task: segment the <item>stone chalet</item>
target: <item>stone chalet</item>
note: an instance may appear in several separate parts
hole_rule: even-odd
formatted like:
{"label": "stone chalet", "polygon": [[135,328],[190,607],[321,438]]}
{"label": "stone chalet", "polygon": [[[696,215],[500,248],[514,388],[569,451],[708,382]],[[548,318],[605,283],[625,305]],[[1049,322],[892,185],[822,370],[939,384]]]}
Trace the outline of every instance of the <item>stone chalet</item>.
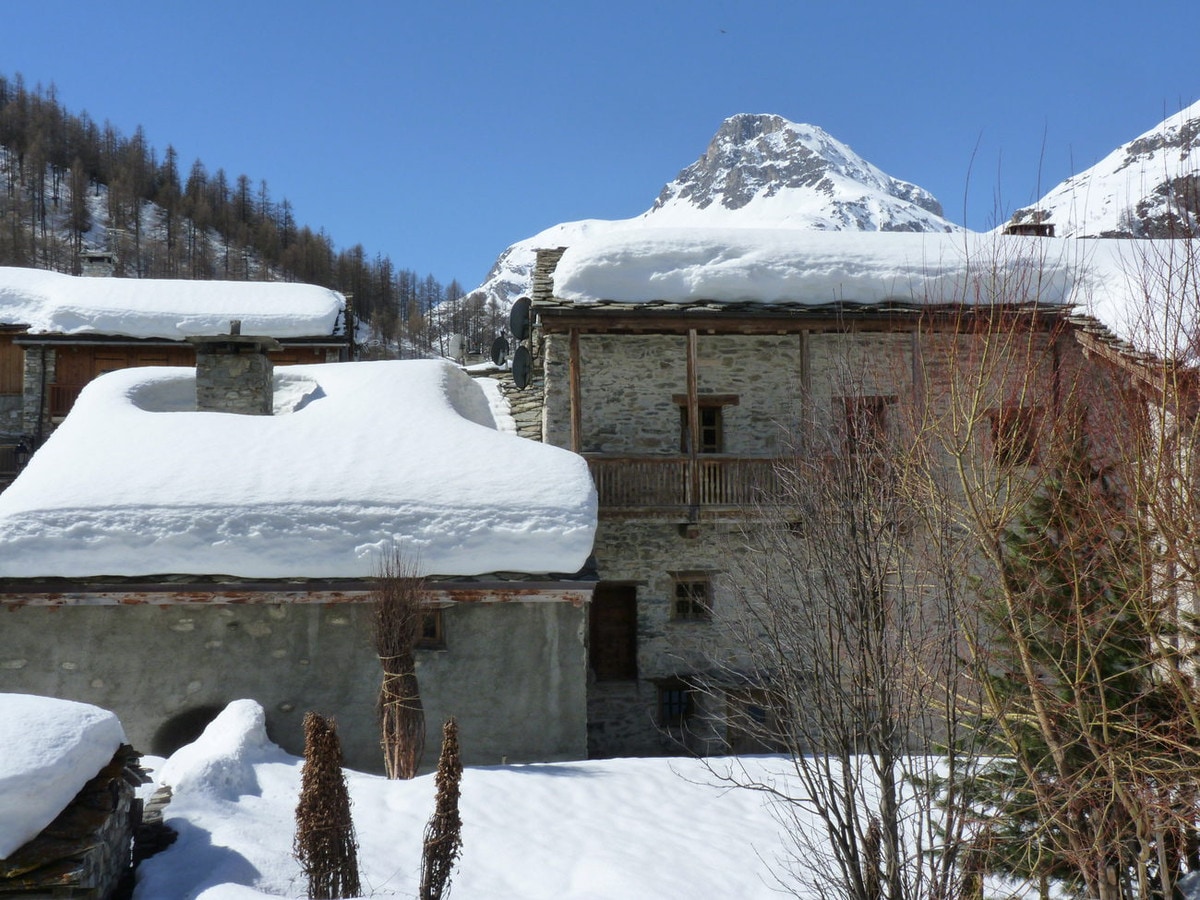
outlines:
{"label": "stone chalet", "polygon": [[[240,364],[271,349],[270,338],[228,334],[204,337],[200,368],[132,369],[108,373],[89,385],[64,421],[0,499],[0,689],[80,701],[116,711],[135,748],[165,756],[193,738],[231,700],[254,699],[265,709],[269,736],[293,754],[303,751],[302,717],[309,709],[337,718],[347,765],[366,771],[383,770],[375,708],[382,670],[372,642],[372,593],[382,557],[398,547],[428,579],[426,629],[416,660],[430,739],[425,765],[435,764],[440,722],[452,714],[459,720],[464,761],[474,764],[583,758],[586,753],[586,609],[595,581],[586,570],[595,529],[595,493],[584,461],[568,452],[500,432],[482,384],[444,361],[358,362],[280,368]],[[227,362],[256,384],[207,400],[211,370]],[[232,392],[241,409],[227,412],[221,405]]]}
{"label": "stone chalet", "polygon": [[349,359],[345,299],[339,294],[316,286],[267,282],[209,282],[75,277],[47,271],[0,267],[0,489],[9,482],[19,467],[65,417],[83,386],[104,372],[136,366],[191,366],[197,356],[189,337],[229,330],[230,321],[241,321],[247,332],[276,339],[270,354],[272,365],[331,362]]}
{"label": "stone chalet", "polygon": [[1080,373],[1101,392],[1113,386],[1105,358],[1115,343],[1099,323],[1079,315],[1068,268],[1047,256],[1067,245],[1024,237],[974,236],[991,244],[981,264],[967,263],[962,236],[839,233],[677,232],[643,229],[539,253],[532,295],[535,356],[544,368],[543,441],[584,455],[595,480],[600,505],[595,555],[599,580],[590,609],[588,708],[589,750],[593,756],[675,754],[683,744],[704,753],[765,749],[725,727],[724,703],[752,713],[757,693],[770,685],[731,679],[723,700],[693,689],[716,659],[737,661],[741,652],[714,622],[738,590],[728,576],[731,533],[754,526],[762,500],[778,497],[776,464],[798,434],[833,434],[834,445],[820,452],[850,452],[855,432],[889,429],[888,411],[897,400],[936,396],[948,347],[970,348],[975,322],[1001,311],[1011,316],[1036,352],[1040,396],[1013,401],[1001,377],[994,383],[991,432],[978,435],[978,453],[997,454],[1021,445],[1021,431],[1034,426],[1033,405],[1055,411],[1055,386]]}

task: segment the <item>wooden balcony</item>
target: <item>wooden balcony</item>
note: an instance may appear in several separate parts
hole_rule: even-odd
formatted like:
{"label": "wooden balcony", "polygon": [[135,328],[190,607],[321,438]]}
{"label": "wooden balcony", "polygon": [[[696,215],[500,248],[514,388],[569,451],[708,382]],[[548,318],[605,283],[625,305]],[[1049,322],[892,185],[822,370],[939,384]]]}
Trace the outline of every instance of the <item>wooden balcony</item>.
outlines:
{"label": "wooden balcony", "polygon": [[618,456],[585,454],[598,494],[600,515],[605,516],[663,518],[684,522],[718,518],[729,519],[756,518],[778,497],[776,467],[778,461],[770,458],[707,454],[697,457],[694,470],[688,456]]}

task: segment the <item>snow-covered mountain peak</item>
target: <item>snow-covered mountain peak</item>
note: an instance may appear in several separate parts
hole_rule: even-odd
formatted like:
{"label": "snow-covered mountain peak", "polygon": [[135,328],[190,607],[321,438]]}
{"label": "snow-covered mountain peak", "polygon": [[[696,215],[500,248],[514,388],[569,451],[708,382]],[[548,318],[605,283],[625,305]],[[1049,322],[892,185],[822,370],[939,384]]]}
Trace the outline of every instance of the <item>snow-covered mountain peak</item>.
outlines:
{"label": "snow-covered mountain peak", "polygon": [[[682,224],[699,212],[705,213],[703,224],[781,226],[827,230],[953,231],[956,227],[942,217],[942,207],[932,195],[917,186],[889,176],[817,126],[793,123],[777,115],[741,114],[725,120],[701,157],[662,190],[652,209],[641,217],[654,224]],[[728,213],[737,213],[736,220],[730,220]]]}
{"label": "snow-covered mountain peak", "polygon": [[793,123],[778,115],[742,114],[725,119],[702,156],[664,187],[651,208],[636,218],[616,221],[596,220],[562,223],[506,248],[477,292],[506,306],[529,289],[536,248],[568,245],[584,237],[617,228],[700,227],[790,228],[812,230],[948,232],[960,229],[942,217],[942,207],[932,195],[920,187],[889,176],[817,126]]}
{"label": "snow-covered mountain peak", "polygon": [[1016,211],[1012,223],[1047,222],[1053,224],[1059,237],[1179,237],[1200,235],[1200,102],[1197,102],[1113,151],[1089,169],[1064,181],[1031,206]]}

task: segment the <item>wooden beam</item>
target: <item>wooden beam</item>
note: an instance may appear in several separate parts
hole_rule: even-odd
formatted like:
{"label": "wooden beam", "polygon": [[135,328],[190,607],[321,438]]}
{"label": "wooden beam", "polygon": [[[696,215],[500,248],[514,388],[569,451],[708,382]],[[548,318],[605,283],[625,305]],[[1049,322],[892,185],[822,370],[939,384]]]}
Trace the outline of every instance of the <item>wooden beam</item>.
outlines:
{"label": "wooden beam", "polygon": [[580,341],[578,329],[572,328],[569,333],[569,353],[568,368],[570,407],[571,450],[577,453],[581,452],[582,433],[581,413],[582,409],[581,394],[580,363]]}
{"label": "wooden beam", "polygon": [[689,472],[691,503],[690,513],[698,514],[700,491],[700,471],[697,457],[700,438],[699,410],[697,376],[697,331],[693,328],[687,332],[686,356],[687,403],[689,432]]}

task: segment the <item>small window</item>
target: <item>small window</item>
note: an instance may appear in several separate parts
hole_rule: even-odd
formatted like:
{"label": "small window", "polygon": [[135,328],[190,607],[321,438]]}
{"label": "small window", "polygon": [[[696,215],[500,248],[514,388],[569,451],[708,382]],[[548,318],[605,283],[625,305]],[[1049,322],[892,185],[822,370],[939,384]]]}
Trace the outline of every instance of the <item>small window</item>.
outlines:
{"label": "small window", "polygon": [[1036,463],[1036,440],[1038,424],[1037,411],[1031,407],[1005,407],[990,414],[993,457],[998,464],[1005,467],[1030,465]]}
{"label": "small window", "polygon": [[[717,454],[724,453],[724,407],[738,405],[737,395],[715,394],[706,394],[698,397],[698,439],[697,452],[703,454]],[[689,453],[691,435],[688,411],[688,399],[686,395],[674,395],[673,400],[680,408],[680,453]]]}
{"label": "small window", "polygon": [[712,619],[712,579],[708,573],[680,573],[673,576],[673,593],[671,618],[676,621],[706,622]]}
{"label": "small window", "polygon": [[441,609],[425,610],[422,619],[422,632],[416,646],[421,649],[445,649],[445,642],[443,613]]}
{"label": "small window", "polygon": [[661,727],[682,726],[694,715],[694,692],[689,686],[682,682],[672,682],[659,685],[658,690],[658,719]]}
{"label": "small window", "polygon": [[[699,418],[699,440],[697,453],[723,453],[723,421],[722,408],[718,406],[699,406],[698,410]],[[686,406],[680,408],[681,419],[680,430],[680,451],[687,453],[690,436],[688,410]]]}
{"label": "small window", "polygon": [[896,396],[853,396],[841,398],[843,421],[844,450],[849,454],[877,452],[885,445],[889,432],[889,408],[896,403]]}

